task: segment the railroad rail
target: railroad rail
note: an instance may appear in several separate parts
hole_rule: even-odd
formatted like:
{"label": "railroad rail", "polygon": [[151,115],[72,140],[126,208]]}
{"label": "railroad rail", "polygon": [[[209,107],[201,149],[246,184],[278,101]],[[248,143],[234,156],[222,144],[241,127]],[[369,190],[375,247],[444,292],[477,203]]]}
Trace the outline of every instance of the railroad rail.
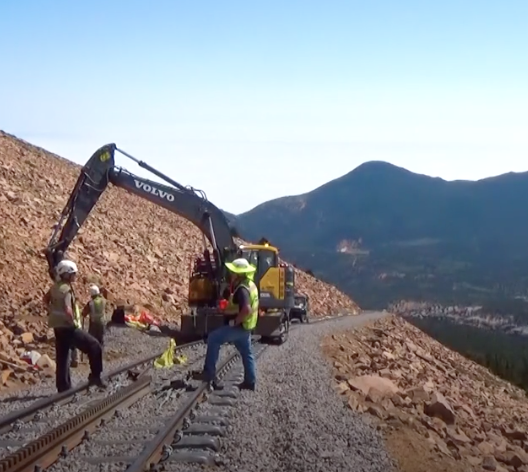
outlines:
{"label": "railroad rail", "polygon": [[[126,468],[126,472],[141,472],[159,470],[156,465],[163,465],[162,470],[171,470],[171,464],[184,463],[197,463],[206,466],[219,465],[216,453],[220,448],[219,438],[225,434],[225,427],[228,422],[229,409],[236,406],[238,394],[238,389],[233,387],[243,379],[243,369],[240,363],[234,364],[240,356],[236,353],[219,366],[218,377],[223,381],[225,389],[218,391],[214,391],[207,395],[207,385],[203,383],[200,388],[174,416],[168,420],[166,428],[156,436],[130,466]],[[306,329],[315,324],[333,321],[349,315],[340,315],[311,319],[310,324],[293,324],[290,329]],[[262,355],[267,349],[273,347],[267,344],[261,344],[256,347],[254,354],[256,359]]]}
{"label": "railroad rail", "polygon": [[[32,420],[33,418],[42,416],[45,412],[53,407],[58,407],[64,405],[69,401],[74,400],[77,395],[84,391],[88,391],[91,387],[87,381],[64,392],[54,394],[36,401],[31,404],[27,407],[16,410],[0,418],[0,435],[7,433],[15,427],[20,427],[21,424]],[[102,378],[106,380],[114,379],[123,374],[138,368],[145,364],[149,364],[165,351],[160,351],[155,354],[133,361],[113,371],[103,374]],[[203,341],[200,340],[180,345],[176,347],[176,352],[183,352],[193,347],[202,345]]]}
{"label": "railroad rail", "polygon": [[[214,406],[233,406],[236,402],[236,393],[230,388],[217,392],[210,392],[207,382],[202,382],[196,387],[190,389],[188,383],[182,398],[183,402],[172,416],[164,417],[162,425],[147,442],[139,454],[123,457],[82,457],[87,464],[97,465],[103,462],[116,462],[128,465],[126,472],[142,472],[153,469],[156,464],[168,461],[214,463],[214,455],[207,453],[218,448],[214,435],[218,436],[218,427],[214,423],[222,422],[222,413],[214,410]],[[151,375],[145,370],[131,383],[91,405],[79,414],[32,441],[0,460],[0,472],[39,472],[48,468],[59,459],[67,457],[70,452],[84,441],[89,442],[92,438],[91,433],[104,429],[107,420],[121,410],[127,409],[153,392]],[[80,391],[86,389],[88,385],[81,385],[72,392],[65,392],[34,403],[28,408],[14,413],[0,420],[0,425],[8,426],[22,419],[26,420],[42,409],[58,403]],[[237,351],[221,361],[218,370],[218,377],[223,381],[240,357]],[[105,377],[110,378],[151,361],[162,353],[158,353],[130,364],[110,373]],[[208,402],[213,405],[212,415],[197,416],[195,408]],[[291,329],[296,329],[322,322],[332,321],[347,315],[310,320],[310,325],[292,325]],[[259,357],[270,346],[259,343],[254,356]],[[241,379],[239,371],[227,381],[228,386],[232,386]],[[198,341],[179,346],[178,351],[203,343]],[[259,338],[254,338],[252,342],[256,344]]]}

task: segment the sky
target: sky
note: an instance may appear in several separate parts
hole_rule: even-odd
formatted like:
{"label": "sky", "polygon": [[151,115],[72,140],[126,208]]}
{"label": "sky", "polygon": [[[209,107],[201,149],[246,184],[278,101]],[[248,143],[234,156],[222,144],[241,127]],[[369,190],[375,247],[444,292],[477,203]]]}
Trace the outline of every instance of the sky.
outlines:
{"label": "sky", "polygon": [[[477,179],[506,172],[528,170],[528,0],[494,2],[487,0],[402,1],[273,0],[263,1],[116,0],[108,1],[0,0],[0,128],[82,165],[98,147],[110,142],[164,172],[182,184],[200,188],[216,206],[238,214],[275,197],[305,193],[371,160],[387,161],[416,172],[449,179]],[[143,177],[149,174],[122,156],[116,163]]]}

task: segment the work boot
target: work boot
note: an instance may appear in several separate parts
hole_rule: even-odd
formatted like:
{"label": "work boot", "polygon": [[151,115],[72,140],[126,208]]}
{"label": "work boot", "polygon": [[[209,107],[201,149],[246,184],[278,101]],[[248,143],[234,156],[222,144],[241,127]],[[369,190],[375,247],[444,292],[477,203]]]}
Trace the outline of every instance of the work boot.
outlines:
{"label": "work boot", "polygon": [[218,380],[216,379],[211,382],[210,383],[211,388],[216,391],[225,389],[224,388],[224,385]]}
{"label": "work boot", "polygon": [[252,383],[245,381],[244,381],[236,386],[241,390],[248,390],[255,391],[256,386],[255,383]]}
{"label": "work boot", "polygon": [[210,390],[223,390],[223,385],[216,378],[210,381],[210,377],[203,371],[194,371],[191,375],[193,380],[199,380],[197,381],[207,382]]}
{"label": "work boot", "polygon": [[99,376],[95,377],[90,374],[88,381],[90,386],[96,386],[101,389],[106,389],[107,387],[107,385]]}

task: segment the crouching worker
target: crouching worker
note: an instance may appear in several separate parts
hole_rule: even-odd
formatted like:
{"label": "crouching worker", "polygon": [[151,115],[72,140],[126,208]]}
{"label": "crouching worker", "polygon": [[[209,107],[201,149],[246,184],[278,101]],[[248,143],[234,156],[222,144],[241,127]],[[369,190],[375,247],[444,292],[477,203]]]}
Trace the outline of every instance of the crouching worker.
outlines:
{"label": "crouching worker", "polygon": [[242,389],[255,390],[256,376],[255,360],[252,348],[251,337],[252,330],[256,327],[258,318],[259,300],[258,288],[252,280],[256,268],[245,259],[241,258],[225,264],[230,273],[231,284],[233,288],[228,309],[235,308],[236,318],[227,325],[212,331],[207,337],[207,351],[203,371],[194,378],[209,382],[214,389],[220,390],[224,387],[216,380],[216,365],[218,361],[220,347],[227,343],[233,343],[241,355],[244,368],[244,380],[238,387]]}
{"label": "crouching worker", "polygon": [[89,316],[89,327],[88,331],[100,344],[102,348],[104,344],[104,337],[106,321],[105,315],[106,307],[106,301],[99,289],[96,285],[91,285],[89,288],[91,299],[85,306],[82,313],[83,317]]}
{"label": "crouching worker", "polygon": [[48,326],[54,330],[55,338],[56,370],[56,387],[59,393],[71,388],[69,357],[70,349],[75,348],[88,355],[91,372],[88,380],[90,384],[105,388],[106,386],[101,379],[102,367],[102,348],[96,339],[76,326],[75,319],[76,300],[72,286],[78,271],[76,264],[68,260],[61,260],[56,267],[57,280],[43,298],[48,307]]}

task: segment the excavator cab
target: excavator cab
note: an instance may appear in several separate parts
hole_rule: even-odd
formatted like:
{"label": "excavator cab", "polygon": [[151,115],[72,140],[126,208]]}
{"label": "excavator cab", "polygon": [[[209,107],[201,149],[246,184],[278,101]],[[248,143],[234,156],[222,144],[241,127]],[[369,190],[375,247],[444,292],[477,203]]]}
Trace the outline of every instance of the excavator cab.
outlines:
{"label": "excavator cab", "polygon": [[264,340],[274,340],[282,343],[287,339],[290,323],[290,310],[294,306],[295,280],[294,268],[287,264],[281,263],[279,256],[279,250],[267,241],[262,241],[258,244],[243,245],[239,247],[239,257],[243,257],[258,268],[253,279],[259,290],[259,310],[260,314],[254,334],[260,335]]}
{"label": "excavator cab", "polygon": [[260,301],[260,310],[265,312],[280,309],[291,309],[294,305],[294,271],[292,267],[288,265],[280,263],[279,252],[277,248],[267,243],[265,244],[253,244],[240,246],[239,251],[239,257],[244,257],[257,268],[255,275],[253,280],[259,289]]}
{"label": "excavator cab", "polygon": [[[290,316],[290,311],[294,304],[294,268],[279,261],[279,250],[268,242],[260,244],[251,244],[239,246],[238,251],[234,254],[230,254],[226,260],[242,257],[246,259],[257,268],[252,280],[259,288],[259,319],[254,333],[259,335],[265,340],[275,340],[281,343],[285,341],[289,332]],[[230,289],[225,272],[224,282],[220,284],[210,276],[215,267],[208,250],[201,256],[195,259],[190,276],[189,287],[189,305],[192,309],[191,313],[182,315],[181,322],[181,331],[185,340],[207,335],[211,331],[224,325],[227,320],[218,308],[218,303],[220,299],[226,296],[225,291]]]}

